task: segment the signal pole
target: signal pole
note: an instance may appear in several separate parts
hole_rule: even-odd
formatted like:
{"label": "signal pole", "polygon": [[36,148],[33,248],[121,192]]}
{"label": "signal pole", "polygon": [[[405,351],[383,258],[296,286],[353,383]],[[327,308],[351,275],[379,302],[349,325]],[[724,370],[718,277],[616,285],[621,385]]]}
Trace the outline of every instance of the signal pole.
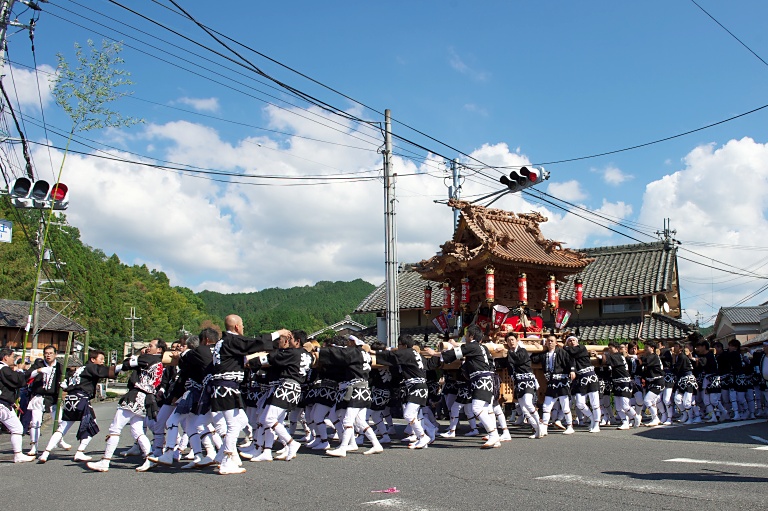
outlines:
{"label": "signal pole", "polygon": [[385,215],[385,263],[386,311],[387,343],[389,347],[396,347],[399,334],[400,319],[399,314],[398,271],[396,229],[395,204],[396,203],[395,182],[396,175],[393,171],[392,164],[391,114],[389,109],[385,109],[385,145],[383,153],[384,167]]}

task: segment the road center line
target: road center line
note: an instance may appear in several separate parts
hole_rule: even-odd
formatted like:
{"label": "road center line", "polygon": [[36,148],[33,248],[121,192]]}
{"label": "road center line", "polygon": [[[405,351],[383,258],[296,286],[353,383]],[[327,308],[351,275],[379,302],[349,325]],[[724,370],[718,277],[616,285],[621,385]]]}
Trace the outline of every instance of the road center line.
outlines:
{"label": "road center line", "polygon": [[763,437],[750,435],[750,439],[751,438],[755,440],[764,444],[768,444],[768,440],[767,440],[764,438]]}
{"label": "road center line", "polygon": [[672,459],[662,460],[666,462],[671,462],[695,464],[704,464],[721,465],[738,467],[757,468],[768,468],[768,464],[760,463],[734,462],[724,461],[702,460],[683,458],[674,458]]}

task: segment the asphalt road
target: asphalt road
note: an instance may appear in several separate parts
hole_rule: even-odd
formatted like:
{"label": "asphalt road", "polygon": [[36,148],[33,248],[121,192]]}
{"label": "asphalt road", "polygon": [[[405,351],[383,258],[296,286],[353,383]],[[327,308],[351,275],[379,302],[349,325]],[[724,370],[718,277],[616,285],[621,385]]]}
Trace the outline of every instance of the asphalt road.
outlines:
{"label": "asphalt road", "polygon": [[[141,474],[133,470],[141,461],[137,458],[114,461],[108,473],[92,473],[60,451],[55,451],[48,464],[13,464],[7,435],[0,437],[0,475],[3,509],[55,509],[74,508],[84,511],[155,505],[196,509],[309,510],[377,509],[450,510],[519,508],[557,510],[596,510],[639,509],[699,510],[768,509],[768,422],[762,420],[723,424],[712,430],[708,424],[622,431],[605,429],[597,435],[581,430],[569,437],[555,431],[542,440],[528,440],[528,430],[512,428],[513,441],[489,451],[479,450],[479,438],[441,439],[424,451],[412,451],[398,443],[377,456],[362,456],[361,450],[342,460],[303,450],[291,462],[247,463],[245,475],[220,476],[211,469],[189,472],[164,468]],[[95,406],[102,431],[89,447],[98,460],[115,403],[100,403]],[[127,427],[121,439],[120,450],[132,443]],[[399,493],[372,493],[395,486]],[[74,431],[65,438],[75,446]],[[50,437],[50,423],[42,436]]]}

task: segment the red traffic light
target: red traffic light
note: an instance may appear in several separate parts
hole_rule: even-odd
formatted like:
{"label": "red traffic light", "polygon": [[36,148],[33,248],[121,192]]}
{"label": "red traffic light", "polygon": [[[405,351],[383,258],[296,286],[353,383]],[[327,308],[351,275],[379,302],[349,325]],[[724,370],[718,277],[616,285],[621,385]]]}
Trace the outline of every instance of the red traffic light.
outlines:
{"label": "red traffic light", "polygon": [[68,186],[62,183],[58,183],[53,186],[50,192],[50,198],[55,201],[60,201],[64,199],[67,195],[68,191]]}

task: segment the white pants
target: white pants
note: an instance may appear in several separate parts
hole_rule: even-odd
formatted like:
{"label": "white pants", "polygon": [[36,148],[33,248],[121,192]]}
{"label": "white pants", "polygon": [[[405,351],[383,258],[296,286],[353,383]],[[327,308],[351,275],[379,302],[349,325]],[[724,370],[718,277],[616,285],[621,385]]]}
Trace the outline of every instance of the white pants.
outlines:
{"label": "white pants", "polygon": [[550,415],[555,403],[559,401],[563,412],[566,426],[570,426],[572,423],[572,415],[570,409],[570,400],[568,395],[565,395],[556,397],[549,396],[545,396],[544,402],[542,406],[542,422],[545,426],[549,424]]}
{"label": "white pants", "polygon": [[[584,394],[578,393],[573,395],[576,406],[583,414],[583,415],[591,420],[593,424],[599,424],[601,418],[600,399],[598,390]],[[589,406],[586,405],[587,397],[589,398]]]}
{"label": "white pants", "polygon": [[241,432],[247,423],[247,418],[244,409],[233,409],[231,410],[222,411],[226,427],[226,435],[223,446],[225,452],[235,454],[237,453],[237,440]]}
{"label": "white pants", "polygon": [[[30,441],[33,445],[38,443],[44,414],[45,413],[44,398],[42,395],[37,395],[30,399],[27,409],[30,411],[31,415],[29,426]],[[51,405],[48,411],[55,417],[56,415],[56,405]]]}
{"label": "white pants", "polygon": [[419,412],[421,405],[412,402],[408,402],[403,405],[403,418],[407,421],[409,426],[411,426],[413,433],[416,437],[418,439],[425,434],[423,426],[419,417]]}
{"label": "white pants", "polygon": [[22,449],[22,443],[23,427],[17,415],[7,405],[0,404],[0,422],[7,428],[11,435],[11,444],[14,453],[21,453]]}
{"label": "white pants", "polygon": [[112,459],[115,450],[116,450],[122,430],[126,425],[130,425],[132,435],[138,444],[142,452],[145,457],[150,454],[151,445],[144,431],[144,417],[127,410],[122,409],[118,409],[109,428],[109,432],[104,454],[105,459]]}

